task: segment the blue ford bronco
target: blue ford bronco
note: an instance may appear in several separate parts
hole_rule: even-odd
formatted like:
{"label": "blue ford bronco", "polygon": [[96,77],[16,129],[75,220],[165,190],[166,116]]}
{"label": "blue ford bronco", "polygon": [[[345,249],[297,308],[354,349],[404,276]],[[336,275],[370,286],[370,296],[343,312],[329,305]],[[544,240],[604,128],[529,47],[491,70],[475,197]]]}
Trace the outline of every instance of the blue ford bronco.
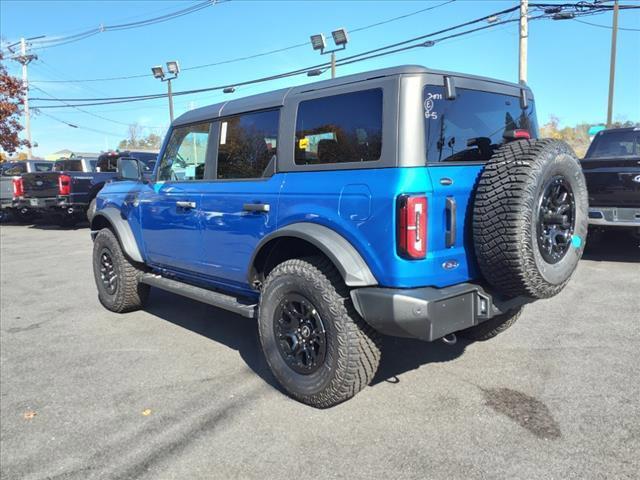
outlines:
{"label": "blue ford bronco", "polygon": [[92,225],[94,274],[100,302],[112,312],[126,312],[143,307],[152,286],[257,319],[262,350],[275,377],[292,397],[316,407],[329,407],[352,397],[373,379],[381,357],[379,334],[433,340],[443,338],[451,342],[457,335],[476,340],[489,339],[513,324],[527,303],[557,295],[568,282],[583,252],[588,220],[587,192],[581,167],[572,150],[563,142],[538,138],[534,99],[528,86],[414,66],[405,66],[368,72],[247,97],[189,111],[174,121],[167,135],[151,181],[135,159],[120,159],[120,181],[107,184],[100,192]]}

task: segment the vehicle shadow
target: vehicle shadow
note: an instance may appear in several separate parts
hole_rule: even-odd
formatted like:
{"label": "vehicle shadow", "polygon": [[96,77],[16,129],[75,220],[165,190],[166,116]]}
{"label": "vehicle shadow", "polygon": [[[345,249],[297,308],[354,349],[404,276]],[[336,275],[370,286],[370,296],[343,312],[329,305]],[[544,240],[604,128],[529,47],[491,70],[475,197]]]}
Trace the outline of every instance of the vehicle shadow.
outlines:
{"label": "vehicle shadow", "polygon": [[38,219],[28,226],[32,229],[47,230],[75,230],[84,229],[89,227],[89,222],[84,220],[72,225],[61,225],[50,220],[46,219]]}
{"label": "vehicle shadow", "polygon": [[628,262],[636,263],[640,263],[640,240],[629,233],[621,230],[610,230],[604,232],[598,242],[589,243],[589,239],[587,239],[587,245],[582,259],[588,261]]}
{"label": "vehicle shadow", "polygon": [[[145,311],[162,319],[238,351],[239,355],[249,368],[276,389],[282,391],[272,374],[264,357],[259,340],[256,321],[183,297],[153,288]],[[372,386],[382,382],[398,383],[400,375],[429,363],[449,362],[462,354],[469,342],[459,339],[455,345],[447,345],[440,341],[430,343],[416,340],[391,337],[382,337],[382,359],[377,373],[372,382]]]}

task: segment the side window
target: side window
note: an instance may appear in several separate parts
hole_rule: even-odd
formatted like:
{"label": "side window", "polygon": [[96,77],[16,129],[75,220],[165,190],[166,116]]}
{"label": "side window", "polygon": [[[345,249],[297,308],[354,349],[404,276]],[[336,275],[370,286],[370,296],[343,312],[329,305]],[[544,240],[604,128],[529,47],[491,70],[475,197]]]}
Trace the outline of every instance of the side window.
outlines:
{"label": "side window", "polygon": [[173,130],[160,164],[158,180],[163,181],[183,181],[200,180],[204,178],[206,156],[211,123],[207,122],[177,128]]}
{"label": "side window", "polygon": [[382,144],[382,108],[383,94],[381,89],[372,89],[299,102],[296,124],[295,163],[299,165],[374,161],[380,159]]}
{"label": "side window", "polygon": [[249,113],[227,118],[220,122],[220,136],[218,150],[217,179],[226,179],[260,178],[271,161],[275,161],[277,146],[279,111],[272,110],[253,113]]}
{"label": "side window", "polygon": [[15,163],[13,164],[9,164],[8,166],[4,167],[2,172],[2,176],[15,176],[20,175],[26,172],[26,164],[22,163]]}
{"label": "side window", "polygon": [[99,157],[96,164],[95,170],[98,172],[117,172],[117,162],[119,155],[108,154]]}

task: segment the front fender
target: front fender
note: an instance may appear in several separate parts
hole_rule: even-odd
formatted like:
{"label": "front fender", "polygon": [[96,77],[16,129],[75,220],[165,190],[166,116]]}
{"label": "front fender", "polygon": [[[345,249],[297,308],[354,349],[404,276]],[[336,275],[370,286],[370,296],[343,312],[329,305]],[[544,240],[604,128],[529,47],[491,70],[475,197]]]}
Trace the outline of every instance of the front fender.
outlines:
{"label": "front fender", "polygon": [[111,226],[117,237],[126,255],[136,262],[145,263],[130,226],[127,220],[123,218],[121,212],[117,208],[111,207],[107,207],[98,211],[93,218],[91,224],[91,231],[92,239],[94,239],[100,229],[104,227],[104,222],[106,222]]}

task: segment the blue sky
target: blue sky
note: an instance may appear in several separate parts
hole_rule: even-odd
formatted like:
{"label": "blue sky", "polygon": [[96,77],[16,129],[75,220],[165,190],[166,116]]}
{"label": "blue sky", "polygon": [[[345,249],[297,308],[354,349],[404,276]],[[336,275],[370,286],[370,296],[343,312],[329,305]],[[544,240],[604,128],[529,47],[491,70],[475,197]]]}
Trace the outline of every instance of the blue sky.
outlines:
{"label": "blue sky", "polygon": [[[176,59],[182,68],[231,59],[308,41],[309,35],[323,31],[330,39],[330,32],[339,26],[354,29],[441,3],[444,1],[253,1],[233,0],[163,23],[131,30],[102,33],[75,43],[35,51],[40,58],[29,66],[29,75],[34,85],[57,97],[101,97],[164,93],[166,85],[150,77],[126,80],[85,83],[38,83],[38,80],[66,80],[147,74],[151,66]],[[585,122],[604,122],[606,115],[611,30],[572,21],[543,20],[529,23],[529,83],[535,92],[540,123],[546,122],[550,114],[558,115],[563,125]],[[26,1],[4,0],[0,4],[0,32],[5,41],[45,34],[49,37],[76,33],[93,27],[153,17],[194,5],[196,1]],[[32,119],[32,137],[39,145],[34,154],[45,155],[66,147],[78,151],[98,151],[114,147],[126,134],[126,124],[136,122],[161,135],[169,124],[166,98],[153,101],[83,108],[113,121],[104,120],[70,108],[45,110],[53,116],[79,126],[101,131],[78,130],[41,115]],[[513,23],[464,37],[443,42],[433,47],[413,50],[338,68],[338,76],[405,63],[517,81],[518,23]],[[514,1],[458,0],[442,7],[352,34],[346,54],[353,54],[470,20],[518,4]],[[303,67],[325,60],[308,45],[291,50],[242,62],[182,72],[173,85],[176,91],[236,82]],[[623,31],[619,31],[614,118],[640,121],[640,31]],[[239,88],[232,95],[215,92],[179,97],[175,100],[176,115],[194,107],[310,81],[305,75]],[[640,9],[620,13],[620,27],[640,29]],[[611,13],[583,19],[592,23],[611,26]],[[18,63],[6,62],[12,74],[21,75]],[[44,93],[32,89],[31,97],[45,97]]]}

